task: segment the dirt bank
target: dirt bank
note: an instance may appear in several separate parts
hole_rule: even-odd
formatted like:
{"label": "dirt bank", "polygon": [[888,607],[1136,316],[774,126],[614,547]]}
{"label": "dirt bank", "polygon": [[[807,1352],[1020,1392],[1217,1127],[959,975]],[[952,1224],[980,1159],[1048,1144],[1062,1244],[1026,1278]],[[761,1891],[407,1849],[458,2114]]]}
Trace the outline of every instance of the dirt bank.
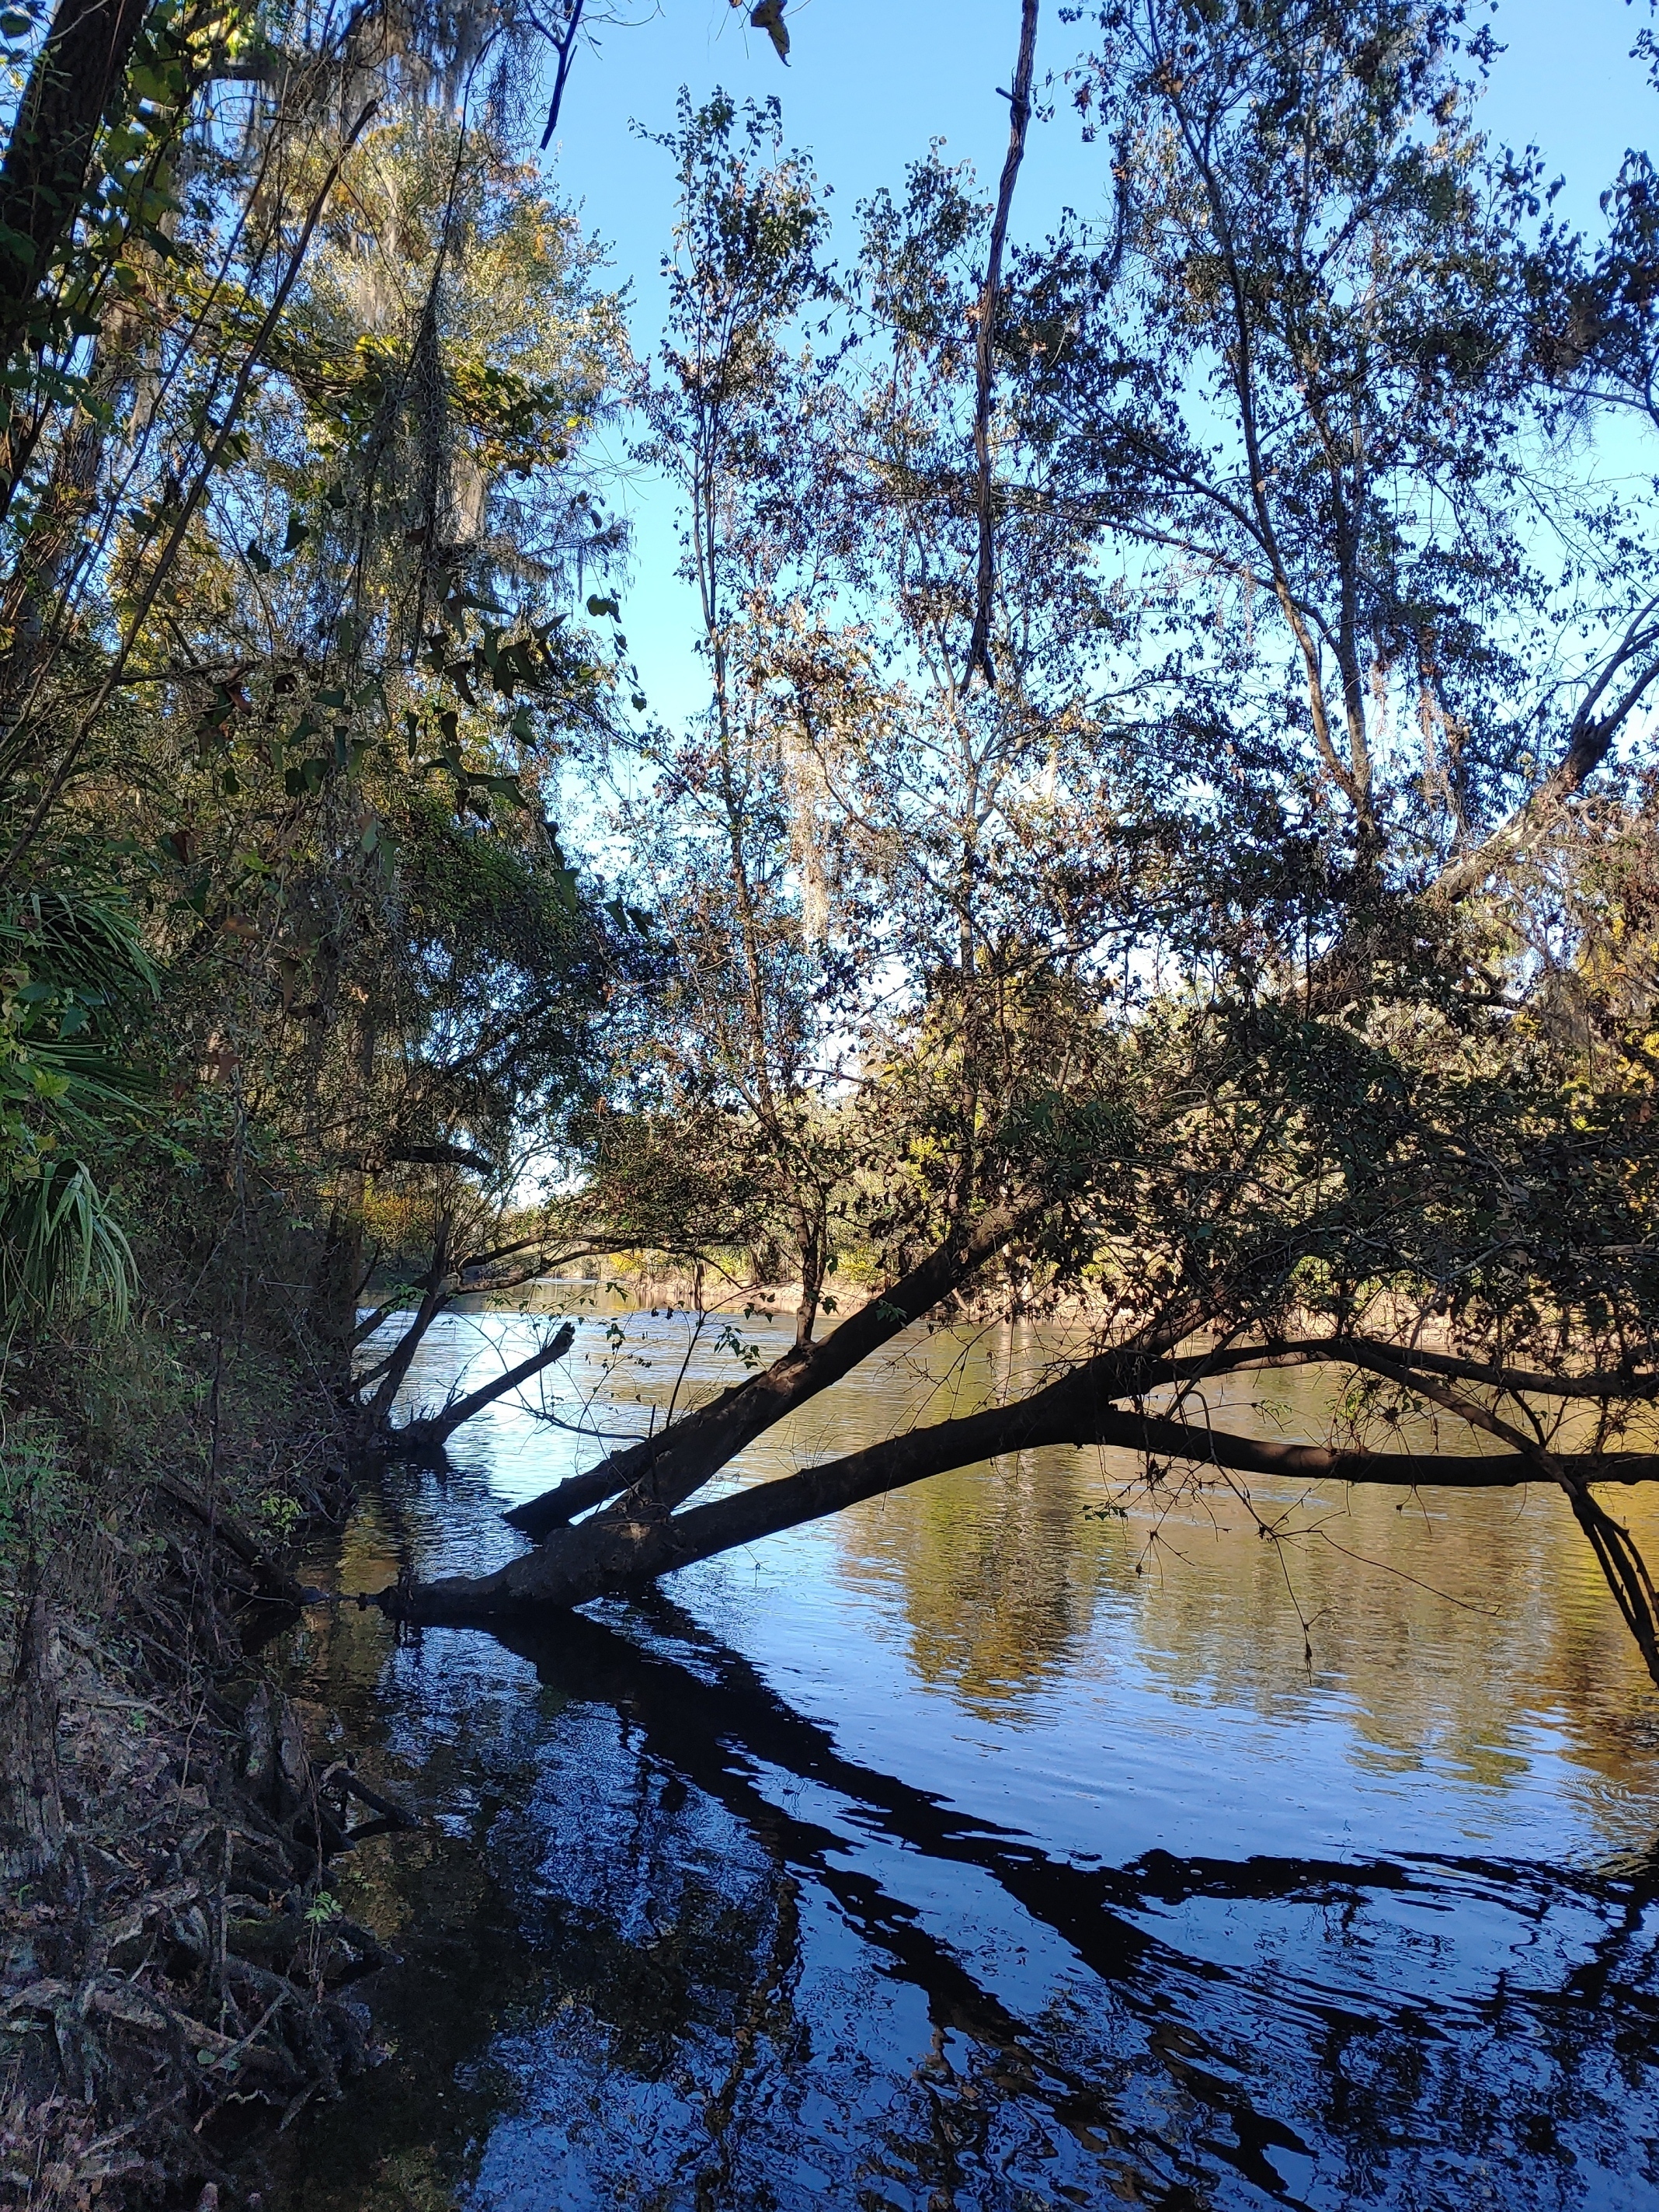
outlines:
{"label": "dirt bank", "polygon": [[[48,2212],[93,2206],[231,2207],[252,2200],[228,2172],[259,2129],[283,2125],[378,2059],[370,2014],[353,1986],[385,1960],[376,1938],[341,1915],[330,1888],[330,1865],[356,1837],[406,1820],[348,1756],[315,1757],[257,1653],[299,1591],[272,1526],[291,1536],[343,1509],[349,1493],[338,1425],[321,1400],[300,1398],[284,1426],[260,1407],[261,1437],[228,1437],[224,1395],[205,1486],[187,1422],[173,1437],[178,1474],[141,1447],[123,1468],[71,1467],[73,1507],[10,1528],[0,1737],[0,2203]],[[46,1446],[40,1410],[14,1418],[3,1442],[12,1492],[26,1444],[38,1460]],[[283,1487],[270,1489],[273,1458],[284,1467]]]}

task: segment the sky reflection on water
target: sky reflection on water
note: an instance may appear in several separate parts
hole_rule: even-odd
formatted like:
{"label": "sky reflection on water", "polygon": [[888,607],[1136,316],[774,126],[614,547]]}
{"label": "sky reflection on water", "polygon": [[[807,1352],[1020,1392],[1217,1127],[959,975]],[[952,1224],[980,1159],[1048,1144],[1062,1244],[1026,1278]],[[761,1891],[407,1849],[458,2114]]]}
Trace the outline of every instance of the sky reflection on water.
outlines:
{"label": "sky reflection on water", "polygon": [[[395,2056],[344,2101],[285,2137],[272,2207],[535,2212],[620,2203],[653,2207],[1017,2208],[1072,2204],[1645,2207],[1659,2203],[1655,1814],[1659,1749],[1652,1698],[1567,1516],[1539,1493],[1312,1498],[1297,1508],[1306,1536],[1275,1547],[1225,1496],[1171,1515],[1101,1516],[1127,1468],[1098,1455],[1053,1452],[943,1479],[675,1577],[651,1606],[607,1605],[531,1637],[435,1630],[400,1644],[376,1613],[318,1615],[286,1657],[296,1691],[426,1814],[426,1833],[368,1844],[339,1869],[345,1906],[385,1930],[405,1960],[369,1992]],[[506,1556],[500,1510],[594,1456],[592,1445],[504,1405],[465,1432],[449,1474],[401,1468],[360,1511],[335,1571],[346,1590]],[[850,1384],[744,1457],[738,1480],[854,1447],[905,1410],[964,1410],[1046,1346],[1006,1336],[921,1342],[885,1375]],[[587,1322],[555,1411],[639,1426],[678,1387],[683,1324],[633,1321],[620,1358]],[[520,1358],[532,1322],[459,1316],[436,1334],[409,1389],[434,1401],[487,1338]],[[1232,1418],[1313,1436],[1324,1418],[1309,1379],[1274,1380],[1274,1401],[1235,1389]],[[705,1339],[678,1388],[684,1395],[734,1370]]]}

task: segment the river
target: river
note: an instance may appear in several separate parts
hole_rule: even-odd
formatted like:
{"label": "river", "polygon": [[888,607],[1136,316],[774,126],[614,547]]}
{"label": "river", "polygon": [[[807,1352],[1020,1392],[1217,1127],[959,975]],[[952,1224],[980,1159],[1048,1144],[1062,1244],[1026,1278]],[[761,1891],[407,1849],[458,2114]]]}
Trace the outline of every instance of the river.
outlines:
{"label": "river", "polygon": [[[535,1635],[393,1628],[354,1607],[311,1615],[278,1653],[292,1696],[422,1816],[422,1832],[364,1843],[331,1877],[344,1909],[380,1930],[402,1958],[367,1987],[388,2060],[332,2107],[310,2107],[277,2142],[265,2212],[575,2212],[575,2208],[973,2212],[1056,2206],[1644,2208],[1659,2205],[1659,1703],[1564,1505],[1547,1492],[1299,1492],[1125,1499],[1121,1458],[1054,1450],[943,1478],[674,1577],[649,1604],[605,1603]],[[517,1547],[499,1512],[599,1455],[589,1431],[635,1433],[671,1403],[740,1372],[738,1349],[675,1316],[589,1316],[545,1406],[501,1402],[457,1436],[448,1471],[397,1467],[313,1572],[347,1591],[498,1561]],[[976,1403],[1053,1345],[1008,1331],[916,1338],[879,1373],[851,1379],[745,1455],[731,1477],[748,1480]],[[404,1393],[412,1412],[522,1356],[545,1320],[462,1313],[438,1324]],[[1307,1374],[1231,1382],[1210,1402],[1264,1433],[1323,1436],[1322,1385]],[[761,1321],[739,1332],[764,1357],[787,1340]],[[1632,1521],[1659,1554],[1659,1511]]]}

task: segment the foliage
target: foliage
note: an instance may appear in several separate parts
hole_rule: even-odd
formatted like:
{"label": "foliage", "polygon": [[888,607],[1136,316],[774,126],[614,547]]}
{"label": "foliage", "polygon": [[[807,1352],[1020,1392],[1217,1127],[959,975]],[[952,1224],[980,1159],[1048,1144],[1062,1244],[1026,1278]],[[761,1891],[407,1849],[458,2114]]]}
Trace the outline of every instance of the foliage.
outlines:
{"label": "foliage", "polygon": [[[1488,146],[1474,105],[1496,46],[1453,0],[1117,0],[1062,12],[1078,45],[1066,82],[1110,211],[994,264],[992,214],[970,173],[934,151],[865,206],[837,267],[823,190],[776,106],[687,99],[663,141],[676,192],[662,349],[637,364],[593,247],[528,160],[513,88],[533,21],[204,15],[168,3],[145,14],[63,221],[41,228],[12,380],[0,644],[0,1085],[5,1299],[24,1340],[164,1284],[213,1334],[296,1341],[374,1423],[386,1420],[422,1334],[453,1297],[607,1252],[663,1255],[720,1303],[799,1283],[794,1376],[811,1370],[838,1267],[873,1288],[872,1330],[963,1301],[1082,1318],[1095,1361],[1264,1346],[1298,1330],[1386,1362],[1437,1345],[1485,1381],[1464,1416],[1510,1435],[1510,1376],[1606,1369],[1596,1449],[1616,1440],[1651,1371],[1656,1319],[1652,821],[1643,720],[1659,669],[1651,502],[1596,478],[1583,426],[1651,401],[1650,180],[1629,155],[1589,245],[1558,225],[1534,160]],[[672,728],[649,718],[621,623],[625,532],[606,510],[596,439],[629,410],[632,457],[678,491],[708,704]],[[51,40],[33,19],[15,66],[47,94]],[[391,1310],[407,1322],[355,1376],[356,1349]],[[606,854],[607,881],[571,853],[573,821]],[[581,16],[557,19],[558,103]]]}
{"label": "foliage", "polygon": [[[500,70],[477,121],[459,94],[521,49],[524,29],[506,15],[435,99],[429,27],[359,18],[343,33],[284,18],[202,18],[167,4],[144,16],[57,249],[72,292],[39,279],[40,309],[12,372],[0,783],[5,914],[3,1170],[7,1310],[35,1323],[98,1287],[116,1314],[135,1285],[118,1192],[144,1190],[190,1251],[205,1206],[240,1250],[264,1213],[247,1177],[276,1178],[289,1218],[332,1225],[287,1326],[320,1331],[325,1360],[344,1360],[362,1273],[362,1206],[375,1177],[426,1185],[425,1213],[443,1243],[459,1206],[480,1245],[520,1168],[592,1081],[591,1018],[611,984],[611,931],[547,819],[564,754],[607,726],[617,658],[578,611],[584,575],[621,546],[577,455],[626,359],[617,307],[594,287],[595,253],[509,143]],[[142,1083],[128,1054],[143,1000],[152,1005]],[[202,1085],[223,1095],[195,1117],[176,1110]],[[63,23],[33,33],[47,73]],[[276,67],[290,89],[276,104],[258,89]],[[149,199],[121,182],[138,163]]]}

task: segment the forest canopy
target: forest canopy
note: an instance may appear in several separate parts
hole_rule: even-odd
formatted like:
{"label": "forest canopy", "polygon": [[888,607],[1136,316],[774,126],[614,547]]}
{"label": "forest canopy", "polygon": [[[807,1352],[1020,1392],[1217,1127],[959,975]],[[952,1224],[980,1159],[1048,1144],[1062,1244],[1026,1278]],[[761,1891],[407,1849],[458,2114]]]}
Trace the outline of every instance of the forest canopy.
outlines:
{"label": "forest canopy", "polygon": [[[629,332],[626,286],[539,155],[593,57],[594,15],[370,1],[340,16],[189,0],[21,3],[5,16],[8,138],[0,174],[0,1271],[9,1412],[51,1422],[82,1470],[109,1457],[74,1364],[182,1327],[209,1366],[287,1363],[323,1382],[359,1445],[398,1446],[398,1393],[432,1322],[465,1292],[643,1254],[720,1328],[788,1288],[794,1345],[511,1517],[536,1543],[500,1571],[388,1593],[403,1618],[472,1620],[584,1600],[930,1474],[1050,1443],[1127,1449],[1149,1485],[1317,1480],[1560,1489],[1657,1681],[1659,1599],[1601,1486],[1652,1480],[1659,1234],[1655,1123],[1659,511],[1650,471],[1604,466],[1606,443],[1659,428],[1659,245],[1648,157],[1627,153],[1590,236],[1563,223],[1540,158],[1484,135],[1478,100],[1496,35],[1451,0],[1139,0],[1007,13],[1009,148],[995,187],[936,148],[839,223],[778,99],[684,98],[657,149],[674,194],[661,343]],[[1053,1366],[1023,1394],[708,1503],[698,1493],[751,1439],[916,1327],[1053,1321]],[[659,715],[630,659],[622,471],[672,489],[705,696],[696,713]],[[1210,1422],[1208,1381],[1287,1364],[1329,1369],[1335,1425],[1323,1443],[1267,1443]],[[1021,227],[1020,168],[1033,128],[1074,134],[1085,209],[1040,239]],[[557,1366],[566,1330],[499,1387]],[[1421,1413],[1444,1425],[1434,1449],[1401,1441]],[[787,59],[786,9],[751,17]],[[423,1424],[435,1445],[475,1401]]]}

